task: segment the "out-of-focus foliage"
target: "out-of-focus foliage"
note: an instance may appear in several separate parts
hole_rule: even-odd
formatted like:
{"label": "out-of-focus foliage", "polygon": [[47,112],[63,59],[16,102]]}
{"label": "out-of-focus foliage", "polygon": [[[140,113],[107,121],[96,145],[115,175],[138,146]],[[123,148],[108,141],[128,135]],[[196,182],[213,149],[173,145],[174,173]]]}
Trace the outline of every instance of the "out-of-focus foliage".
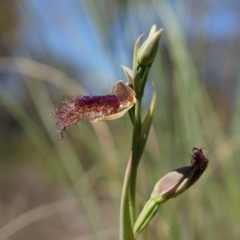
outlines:
{"label": "out-of-focus foliage", "polygon": [[[143,233],[150,239],[238,239],[240,234],[239,180],[240,126],[240,82],[239,71],[240,41],[238,29],[240,2],[232,0],[225,3],[213,0],[209,1],[147,1],[61,1],[5,0],[0,3],[0,185],[0,239],[60,239],[117,239],[120,197],[124,173],[131,146],[131,122],[128,116],[112,122],[94,124],[82,123],[77,127],[69,128],[62,144],[54,122],[49,116],[55,104],[60,103],[64,97],[88,92],[97,95],[108,94],[113,83],[120,79],[127,81],[119,64],[131,66],[133,48],[136,38],[143,32],[147,33],[154,23],[160,28],[164,28],[158,55],[152,68],[150,79],[153,79],[157,94],[157,105],[145,152],[140,165],[137,188],[139,210],[147,200],[156,181],[162,176],[173,169],[189,164],[191,148],[196,147],[204,147],[208,151],[209,164],[208,168],[198,183],[181,196],[168,202],[161,208],[151,224]],[[144,97],[147,104],[150,100],[151,82],[147,82],[148,87]]]}

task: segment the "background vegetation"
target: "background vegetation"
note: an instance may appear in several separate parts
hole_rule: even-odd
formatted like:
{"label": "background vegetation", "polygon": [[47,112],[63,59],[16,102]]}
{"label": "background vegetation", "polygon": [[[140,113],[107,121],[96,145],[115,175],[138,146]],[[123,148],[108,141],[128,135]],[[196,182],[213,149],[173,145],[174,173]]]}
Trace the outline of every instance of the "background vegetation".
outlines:
{"label": "background vegetation", "polygon": [[[69,128],[62,144],[54,122],[49,116],[55,104],[59,104],[64,96],[88,93],[95,95],[108,94],[113,83],[120,79],[126,80],[119,64],[131,66],[133,46],[137,37],[143,32],[147,33],[154,22],[159,28],[164,27],[164,32],[160,42],[159,53],[151,71],[151,77],[156,85],[158,100],[153,125],[139,171],[137,189],[139,211],[147,200],[156,181],[170,170],[189,164],[191,149],[195,147],[203,147],[207,150],[210,161],[208,168],[197,184],[181,196],[162,205],[157,215],[139,239],[223,239],[238,239],[240,234],[239,226],[240,222],[239,160],[240,148],[240,91],[239,58],[240,48],[239,33],[236,26],[239,21],[238,11],[240,7],[239,1],[229,1],[225,4],[217,1],[169,1],[165,0],[137,1],[52,1],[11,0],[0,3],[0,182],[0,239],[22,240],[33,239],[85,239],[118,239],[119,207],[123,177],[131,146],[131,123],[128,116],[108,123],[89,124],[84,122],[73,128]],[[150,102],[151,84],[149,81],[145,99],[146,103]]]}

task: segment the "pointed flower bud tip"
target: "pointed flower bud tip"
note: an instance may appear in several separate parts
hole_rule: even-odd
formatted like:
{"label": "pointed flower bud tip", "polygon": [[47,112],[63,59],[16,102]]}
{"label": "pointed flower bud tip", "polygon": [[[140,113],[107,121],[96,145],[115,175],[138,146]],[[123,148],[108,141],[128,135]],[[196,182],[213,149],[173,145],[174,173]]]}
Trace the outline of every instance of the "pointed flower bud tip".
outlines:
{"label": "pointed flower bud tip", "polygon": [[157,28],[155,24],[151,27],[148,37],[148,38],[152,35],[157,31]]}

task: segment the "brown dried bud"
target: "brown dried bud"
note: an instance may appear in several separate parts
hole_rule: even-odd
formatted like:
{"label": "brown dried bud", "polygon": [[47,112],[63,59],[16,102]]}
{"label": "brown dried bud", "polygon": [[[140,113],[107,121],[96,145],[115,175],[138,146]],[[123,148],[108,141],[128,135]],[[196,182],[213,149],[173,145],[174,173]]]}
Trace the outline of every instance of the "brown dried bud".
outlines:
{"label": "brown dried bud", "polygon": [[209,161],[208,160],[204,152],[201,148],[193,148],[193,152],[191,160],[191,166],[183,167],[175,170],[169,173],[159,180],[155,186],[153,191],[151,197],[145,205],[138,218],[134,226],[134,234],[136,238],[140,232],[146,227],[157,212],[161,204],[169,199],[177,196],[183,192],[195,183],[203,173],[207,167]]}
{"label": "brown dried bud", "polygon": [[177,196],[186,190],[191,186],[198,180],[205,170],[207,168],[209,160],[207,158],[204,152],[201,148],[193,148],[193,152],[191,162],[192,165],[190,166],[183,167],[175,170],[169,173],[159,180],[155,186],[153,191],[151,197],[160,202],[163,202],[169,199]]}

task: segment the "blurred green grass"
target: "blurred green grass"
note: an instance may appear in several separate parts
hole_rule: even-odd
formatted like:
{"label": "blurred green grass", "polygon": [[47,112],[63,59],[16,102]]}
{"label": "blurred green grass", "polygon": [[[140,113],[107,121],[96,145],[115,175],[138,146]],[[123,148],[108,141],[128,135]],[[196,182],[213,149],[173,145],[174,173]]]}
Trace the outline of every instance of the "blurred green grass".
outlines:
{"label": "blurred green grass", "polygon": [[[54,121],[49,117],[54,105],[62,101],[60,96],[82,94],[86,92],[79,83],[68,77],[61,71],[30,59],[0,58],[0,73],[14,72],[20,75],[28,93],[33,111],[28,111],[1,83],[0,88],[0,99],[2,107],[15,119],[21,130],[11,136],[11,142],[1,139],[1,162],[1,186],[8,197],[2,199],[1,209],[5,208],[4,215],[1,219],[0,239],[34,239],[54,239],[117,239],[120,196],[124,172],[130,151],[132,128],[128,116],[113,122],[96,124],[82,123],[77,127],[68,129],[61,144],[60,134],[56,134]],[[152,128],[143,158],[139,168],[137,189],[138,205],[139,211],[149,196],[156,181],[167,172],[190,163],[190,152],[193,147],[204,147],[207,151],[210,162],[208,168],[197,184],[181,196],[162,205],[158,214],[150,225],[138,239],[237,239],[240,234],[239,175],[240,132],[239,126],[240,88],[238,79],[237,90],[227,127],[223,125],[219,113],[213,103],[211,98],[196,69],[176,15],[167,1],[150,1],[158,10],[158,16],[163,25],[164,31],[163,35],[169,57],[170,64],[166,66],[166,60],[160,50],[151,72],[159,96]],[[85,10],[101,27],[102,35],[106,30],[106,20],[93,1],[87,5]],[[41,236],[40,231],[52,225],[52,231],[44,230],[46,235]],[[24,200],[33,204],[23,205]],[[52,87],[58,94],[52,95]],[[23,184],[27,190],[20,191]],[[10,67],[6,68],[6,61]],[[18,193],[17,198],[13,193]],[[7,159],[12,159],[9,163]]]}

